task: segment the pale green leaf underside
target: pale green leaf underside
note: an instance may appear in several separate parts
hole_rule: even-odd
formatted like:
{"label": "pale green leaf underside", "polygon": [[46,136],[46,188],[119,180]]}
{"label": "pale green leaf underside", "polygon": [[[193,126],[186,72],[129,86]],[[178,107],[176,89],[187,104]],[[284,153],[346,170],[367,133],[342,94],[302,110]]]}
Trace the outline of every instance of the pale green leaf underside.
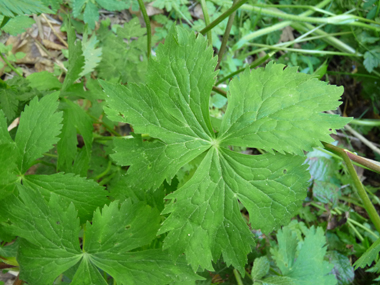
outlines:
{"label": "pale green leaf underside", "polygon": [[173,27],[165,41],[157,50],[157,57],[150,59],[146,85],[129,84],[124,86],[102,82],[108,106],[105,110],[110,120],[126,122],[132,125],[136,133],[145,134],[160,140],[154,143],[133,141],[117,142],[113,157],[120,165],[131,165],[127,179],[137,189],[158,187],[164,179],[171,179],[180,167],[200,155],[206,155],[194,176],[183,187],[167,197],[174,201],[163,211],[170,214],[159,233],[169,232],[164,245],[177,254],[186,253],[186,258],[195,270],[199,266],[211,269],[211,260],[216,260],[222,254],[226,262],[241,270],[246,261],[246,256],[253,244],[252,236],[240,212],[238,200],[249,210],[251,226],[269,232],[290,219],[305,196],[306,185],[309,178],[303,158],[290,155],[277,155],[247,156],[231,152],[224,148],[229,145],[246,146],[262,148],[270,152],[294,153],[303,155],[303,151],[320,144],[320,140],[331,141],[329,135],[334,129],[344,126],[349,120],[320,113],[326,110],[335,109],[339,104],[340,88],[329,86],[291,68],[283,70],[284,66],[271,64],[267,68],[245,73],[240,79],[234,79],[231,84],[228,105],[218,136],[214,133],[210,123],[209,108],[209,96],[214,83],[216,58],[212,58],[212,52],[205,39],[181,28]]}
{"label": "pale green leaf underside", "polygon": [[18,256],[18,260],[21,270],[21,278],[30,284],[49,285],[61,274],[79,262],[78,272],[74,278],[74,284],[83,284],[80,280],[85,280],[97,283],[100,279],[98,268],[107,272],[120,284],[149,284],[140,281],[150,280],[150,284],[168,284],[180,275],[182,279],[194,280],[199,278],[182,262],[175,266],[169,255],[161,250],[153,250],[126,252],[150,243],[154,238],[159,225],[160,217],[158,211],[142,203],[133,203],[126,201],[119,206],[118,200],[100,210],[95,211],[92,224],[87,223],[84,233],[86,239],[83,250],[81,250],[78,237],[80,229],[76,211],[73,204],[67,207],[61,205],[60,197],[52,193],[49,202],[46,202],[40,194],[27,187],[19,185],[20,197],[8,200],[3,209],[8,213],[11,224],[2,224],[5,228],[21,238]]}

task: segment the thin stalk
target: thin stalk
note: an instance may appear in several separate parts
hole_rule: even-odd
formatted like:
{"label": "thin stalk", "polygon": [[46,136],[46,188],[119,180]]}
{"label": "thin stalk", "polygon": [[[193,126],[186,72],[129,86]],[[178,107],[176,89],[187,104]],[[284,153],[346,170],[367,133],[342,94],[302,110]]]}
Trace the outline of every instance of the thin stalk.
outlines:
{"label": "thin stalk", "polygon": [[243,282],[240,275],[238,271],[234,268],[233,271],[233,273],[235,277],[236,281],[238,285],[243,285]]}
{"label": "thin stalk", "polygon": [[92,115],[88,113],[87,114],[98,123],[104,125],[105,128],[111,133],[118,137],[121,137],[121,135],[117,132],[110,126],[104,122],[103,121],[99,121],[97,118]]}
{"label": "thin stalk", "polygon": [[347,220],[351,222],[353,224],[357,226],[366,231],[375,237],[376,239],[380,237],[379,236],[369,229],[358,222],[350,218],[347,218]]}
{"label": "thin stalk", "polygon": [[300,53],[311,54],[333,55],[348,56],[359,57],[359,55],[350,53],[339,52],[329,51],[312,50],[302,49],[289,48],[283,47],[279,47],[262,44],[255,43],[251,43],[250,45],[259,47],[263,47],[268,49],[286,51],[296,52]]}
{"label": "thin stalk", "polygon": [[[219,69],[221,61],[222,61],[223,55],[225,51],[229,36],[231,29],[232,28],[236,13],[236,11],[234,11],[230,16],[228,21],[226,29],[223,36],[221,46],[218,55],[218,62],[216,67],[215,70]],[[234,0],[233,4],[234,6],[237,2],[237,0]]]}
{"label": "thin stalk", "polygon": [[341,200],[355,205],[360,207],[364,209],[364,206],[361,204],[357,202],[353,199],[346,197],[343,196],[339,197],[339,200]]}
{"label": "thin stalk", "polygon": [[344,25],[361,27],[367,29],[376,31],[380,31],[380,27],[372,26],[357,21],[357,17],[350,15],[343,14],[325,18],[313,17],[309,17],[300,15],[296,15],[288,14],[280,10],[267,9],[263,8],[256,7],[249,5],[244,5],[243,9],[247,11],[259,12],[259,11],[263,14],[271,17],[275,17],[287,20],[299,22],[322,24]]}
{"label": "thin stalk", "polygon": [[362,243],[364,240],[363,236],[360,234],[353,224],[349,221],[347,221],[347,223],[352,229],[358,237],[359,238]]}
{"label": "thin stalk", "polygon": [[151,38],[152,34],[151,33],[151,29],[150,20],[145,7],[143,0],[138,0],[138,3],[143,16],[147,31],[147,56],[149,59],[151,52]]}
{"label": "thin stalk", "polygon": [[[242,47],[244,43],[248,41],[263,35],[269,34],[270,33],[284,28],[292,24],[292,21],[283,21],[276,24],[266,28],[260,29],[252,33],[245,36],[238,41],[233,49],[235,50]],[[318,8],[323,8],[333,0],[325,0],[314,7]],[[315,12],[311,10],[299,14],[299,16],[303,16],[306,17],[311,15]]]}
{"label": "thin stalk", "polygon": [[6,57],[5,58],[1,52],[0,55],[0,56],[7,65],[17,74],[21,77],[23,76],[12,64],[8,61]]}
{"label": "thin stalk", "polygon": [[[210,25],[210,18],[207,10],[207,6],[205,0],[201,0],[201,6],[206,26]],[[210,29],[207,33],[208,44],[211,46],[212,46],[212,34]]]}
{"label": "thin stalk", "polygon": [[362,126],[375,127],[380,126],[380,120],[363,119],[358,120],[356,119],[355,119],[351,121],[350,124],[355,125]]}
{"label": "thin stalk", "polygon": [[373,143],[368,140],[363,136],[359,133],[354,130],[354,129],[347,125],[346,124],[345,129],[346,129],[350,132],[356,137],[359,139],[373,151],[380,155],[380,149],[376,147]]}
{"label": "thin stalk", "polygon": [[58,155],[56,155],[48,153],[45,153],[42,155],[47,156],[54,158],[58,158]]}
{"label": "thin stalk", "polygon": [[246,2],[249,0],[238,0],[238,2],[221,15],[211,23],[205,27],[205,28],[200,31],[200,34],[204,35],[209,31],[211,30],[225,19],[228,17],[235,11],[239,8]]}
{"label": "thin stalk", "polygon": [[110,171],[112,164],[111,160],[109,160],[106,170],[101,173],[93,178],[96,181],[102,178],[103,177]]}
{"label": "thin stalk", "polygon": [[272,56],[272,55],[276,53],[274,52],[267,54],[264,56],[257,59],[253,62],[247,67],[246,68],[242,68],[234,72],[223,78],[218,81],[215,85],[219,85],[221,83],[225,81],[242,72],[247,69],[247,68],[252,69],[262,64],[263,63]]}
{"label": "thin stalk", "polygon": [[362,201],[365,209],[378,232],[380,232],[380,218],[376,210],[370,200],[366,192],[363,187],[350,159],[346,151],[340,148],[330,144],[323,142],[324,147],[333,152],[339,155],[343,158],[353,182],[358,194]]}
{"label": "thin stalk", "polygon": [[227,92],[218,87],[214,86],[212,88],[213,91],[227,98]]}

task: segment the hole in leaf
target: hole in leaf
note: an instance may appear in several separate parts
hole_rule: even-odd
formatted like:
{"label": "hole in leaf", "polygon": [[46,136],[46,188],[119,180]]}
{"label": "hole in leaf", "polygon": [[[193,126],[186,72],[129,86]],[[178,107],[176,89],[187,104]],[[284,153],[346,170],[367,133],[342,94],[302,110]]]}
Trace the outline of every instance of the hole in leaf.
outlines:
{"label": "hole in leaf", "polygon": [[331,132],[332,130],[330,127],[329,131]]}
{"label": "hole in leaf", "polygon": [[56,224],[59,225],[60,223],[60,221],[57,221]]}
{"label": "hole in leaf", "polygon": [[284,169],[283,172],[283,174],[286,174],[287,173],[287,169]]}
{"label": "hole in leaf", "polygon": [[130,224],[129,226],[128,224],[125,229],[127,230],[131,228]]}

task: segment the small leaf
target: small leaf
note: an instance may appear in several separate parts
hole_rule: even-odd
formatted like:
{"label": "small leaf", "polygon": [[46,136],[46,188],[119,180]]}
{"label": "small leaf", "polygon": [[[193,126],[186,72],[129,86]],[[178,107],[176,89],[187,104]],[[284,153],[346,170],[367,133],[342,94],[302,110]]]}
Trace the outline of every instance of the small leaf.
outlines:
{"label": "small leaf", "polygon": [[374,69],[380,65],[380,52],[378,49],[374,49],[374,50],[367,51],[364,55],[364,59],[363,63],[368,72],[370,72],[371,73]]}
{"label": "small leaf", "polygon": [[355,269],[359,268],[365,268],[366,265],[371,265],[373,261],[375,261],[377,258],[379,254],[380,250],[380,238],[374,243],[373,243],[371,247],[356,261],[354,265]]}
{"label": "small leaf", "polygon": [[59,90],[62,86],[62,85],[58,79],[51,73],[47,71],[40,71],[42,72],[37,72],[30,75],[27,78],[31,87],[40,91],[55,90]]}
{"label": "small leaf", "polygon": [[24,32],[28,28],[30,28],[35,21],[31,18],[27,16],[17,16],[13,18],[12,18],[3,26],[2,30],[7,33],[11,35],[15,36]]}
{"label": "small leaf", "polygon": [[270,263],[267,257],[263,256],[263,257],[256,258],[254,261],[253,267],[251,273],[252,279],[255,280],[259,280],[263,278],[269,271],[270,267]]}
{"label": "small leaf", "polygon": [[83,15],[84,22],[88,24],[90,29],[93,30],[95,27],[95,21],[96,23],[99,19],[99,13],[98,9],[95,4],[94,4],[90,1],[88,2],[87,2]]}

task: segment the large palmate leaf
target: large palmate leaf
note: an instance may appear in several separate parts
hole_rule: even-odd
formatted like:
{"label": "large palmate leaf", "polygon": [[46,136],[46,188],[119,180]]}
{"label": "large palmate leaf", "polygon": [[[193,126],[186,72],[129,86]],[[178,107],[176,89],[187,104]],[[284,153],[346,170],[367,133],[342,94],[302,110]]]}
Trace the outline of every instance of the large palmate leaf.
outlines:
{"label": "large palmate leaf", "polygon": [[199,279],[182,261],[175,264],[166,253],[160,250],[130,251],[147,244],[153,239],[159,226],[160,218],[158,211],[141,202],[132,204],[129,200],[119,205],[118,201],[113,202],[108,206],[95,212],[91,223],[87,222],[83,235],[83,248],[81,249],[78,237],[80,229],[76,211],[72,203],[67,207],[62,205],[59,197],[52,193],[49,203],[45,201],[39,192],[23,186],[19,186],[20,197],[14,199],[5,205],[6,210],[9,214],[10,224],[3,224],[6,229],[21,238],[17,259],[20,265],[20,278],[33,285],[53,284],[54,280],[62,273],[79,263],[79,266],[71,284],[107,284],[101,275],[98,268],[110,274],[118,284],[166,284],[172,281]]}
{"label": "large palmate leaf", "polygon": [[[246,260],[246,255],[254,244],[250,231],[240,212],[239,201],[248,210],[251,226],[267,233],[290,220],[306,194],[306,187],[309,175],[304,164],[303,150],[309,150],[314,146],[320,145],[320,141],[332,141],[328,134],[348,123],[347,119],[320,113],[324,111],[337,108],[342,90],[297,72],[294,68],[284,69],[283,65],[269,64],[266,68],[244,73],[240,79],[234,79],[231,84],[228,107],[222,121],[219,133],[215,133],[210,123],[209,110],[209,96],[214,83],[216,60],[205,39],[181,28],[173,27],[165,41],[157,50],[157,57],[150,59],[146,85],[128,84],[128,87],[102,82],[106,93],[108,106],[105,110],[110,119],[131,124],[135,133],[146,134],[160,140],[153,142],[145,142],[140,139],[117,141],[113,158],[121,165],[130,165],[126,178],[128,184],[135,189],[156,189],[165,179],[170,181],[181,167],[198,156],[202,161],[192,178],[177,191],[167,196],[172,201],[163,212],[170,215],[158,233],[168,232],[164,246],[177,255],[185,252],[188,261],[195,270],[199,266],[212,269],[211,260],[216,260],[222,254],[225,261],[242,271]],[[232,152],[228,149],[229,145],[262,148],[270,153],[258,156],[248,156]]]}

